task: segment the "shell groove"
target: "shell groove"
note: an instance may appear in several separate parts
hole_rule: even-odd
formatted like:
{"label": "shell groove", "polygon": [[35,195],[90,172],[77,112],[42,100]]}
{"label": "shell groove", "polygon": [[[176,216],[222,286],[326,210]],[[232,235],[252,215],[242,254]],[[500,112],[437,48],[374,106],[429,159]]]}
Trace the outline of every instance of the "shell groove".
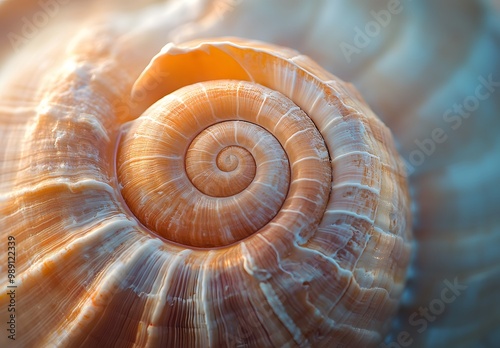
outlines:
{"label": "shell groove", "polygon": [[[19,317],[20,345],[222,347],[372,345],[382,340],[401,295],[409,258],[410,216],[404,169],[387,130],[353,88],[294,51],[258,42],[228,39],[165,46],[135,82],[119,65],[110,68],[105,53],[75,49],[65,65],[54,72],[56,78],[43,82],[33,100],[37,108],[15,134],[24,136],[18,150],[11,147],[7,160],[16,159],[17,175],[1,172],[8,190],[1,194],[2,233],[16,236],[19,250],[18,273],[19,292],[23,299]],[[122,113],[123,104],[133,105],[142,115]],[[6,294],[0,295],[0,315],[5,315]],[[208,177],[196,179],[199,164]],[[228,179],[219,184],[211,175]],[[120,89],[113,81],[125,80]]]}

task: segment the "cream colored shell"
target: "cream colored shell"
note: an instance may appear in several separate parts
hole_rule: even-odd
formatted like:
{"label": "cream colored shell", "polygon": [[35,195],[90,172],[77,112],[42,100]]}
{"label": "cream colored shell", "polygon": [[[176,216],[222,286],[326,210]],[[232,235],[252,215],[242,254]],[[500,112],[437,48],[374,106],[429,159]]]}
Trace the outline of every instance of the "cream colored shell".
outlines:
{"label": "cream colored shell", "polygon": [[[373,345],[382,340],[397,309],[409,259],[410,217],[405,175],[390,134],[353,88],[294,51],[261,43],[233,39],[189,43],[181,46],[167,45],[134,83],[119,57],[87,45],[85,36],[33,89],[28,103],[32,108],[13,107],[3,110],[0,118],[8,147],[2,150],[1,239],[14,235],[17,243],[16,282],[18,287],[17,346],[105,346],[232,347]],[[0,294],[0,317],[7,317],[8,295]],[[195,178],[199,166],[217,179]],[[22,114],[17,123],[12,116]]]}

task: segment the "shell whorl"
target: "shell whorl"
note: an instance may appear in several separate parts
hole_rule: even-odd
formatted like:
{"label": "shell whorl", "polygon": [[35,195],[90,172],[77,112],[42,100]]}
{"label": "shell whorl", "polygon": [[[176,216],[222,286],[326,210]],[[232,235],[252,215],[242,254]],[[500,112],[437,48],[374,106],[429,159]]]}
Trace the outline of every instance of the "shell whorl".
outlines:
{"label": "shell whorl", "polygon": [[[102,93],[103,85],[89,80],[87,89],[99,89],[103,100],[94,113],[53,120],[48,112],[46,141],[61,148],[48,147],[44,156],[49,159],[67,150],[80,174],[61,181],[42,181],[24,195],[36,195],[36,201],[65,201],[77,206],[75,215],[39,221],[31,231],[45,240],[46,248],[20,268],[26,298],[48,288],[55,299],[46,301],[47,308],[53,307],[59,297],[69,296],[59,307],[72,313],[64,321],[55,316],[38,325],[46,332],[41,343],[68,346],[125,342],[141,346],[251,346],[364,346],[378,343],[387,331],[402,292],[409,258],[410,216],[405,174],[388,129],[382,124],[352,87],[322,69],[308,58],[290,50],[257,42],[234,39],[194,42],[178,46],[169,44],[157,55],[133,85],[130,103],[138,113],[136,117],[119,115],[111,106],[116,100]],[[9,230],[19,234],[19,244],[33,245],[21,230],[24,225]],[[73,293],[65,295],[78,276],[85,278]],[[80,126],[79,144],[67,142]],[[33,343],[40,336],[26,335],[23,344]],[[64,242],[47,237],[52,233],[62,236]],[[70,264],[72,277],[61,276]],[[72,233],[54,232],[60,225]],[[24,317],[27,327],[36,318]],[[78,80],[83,73],[68,76]]]}
{"label": "shell whorl", "polygon": [[[238,241],[259,230],[264,236],[272,232],[274,226],[284,226],[290,231],[317,223],[324,212],[331,182],[331,169],[327,150],[318,131],[304,112],[283,95],[254,83],[220,80],[188,86],[169,95],[149,109],[137,120],[124,138],[118,157],[118,174],[124,197],[134,213],[146,226],[168,239],[188,246],[205,247],[224,246]],[[241,178],[241,182],[231,183]]]}

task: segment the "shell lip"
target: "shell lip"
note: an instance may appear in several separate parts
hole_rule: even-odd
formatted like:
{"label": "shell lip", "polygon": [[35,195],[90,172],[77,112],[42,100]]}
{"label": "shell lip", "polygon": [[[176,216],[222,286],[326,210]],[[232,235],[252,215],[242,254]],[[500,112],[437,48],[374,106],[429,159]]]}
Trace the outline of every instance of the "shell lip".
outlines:
{"label": "shell lip", "polygon": [[[241,49],[249,49],[254,50],[257,48],[263,48],[267,49],[272,48],[279,49],[280,53],[287,52],[292,55],[297,56],[301,54],[297,51],[289,48],[276,45],[271,45],[263,41],[256,40],[233,36],[204,38],[193,40],[180,44],[176,44],[172,42],[167,43],[150,61],[134,83],[131,90],[130,96],[133,100],[139,94],[143,87],[144,83],[148,76],[148,72],[152,70],[164,56],[172,56],[186,54],[195,51],[201,51],[209,54],[209,47],[214,47],[224,51],[223,46],[229,46]],[[248,74],[249,80],[252,80],[250,74]]]}

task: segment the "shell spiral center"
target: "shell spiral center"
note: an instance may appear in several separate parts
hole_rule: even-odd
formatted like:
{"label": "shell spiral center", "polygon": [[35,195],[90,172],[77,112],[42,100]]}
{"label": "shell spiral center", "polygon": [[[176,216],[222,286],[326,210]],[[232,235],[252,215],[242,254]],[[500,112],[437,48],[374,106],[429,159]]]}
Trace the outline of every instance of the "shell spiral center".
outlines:
{"label": "shell spiral center", "polygon": [[[328,186],[332,179],[327,150],[320,134],[304,112],[285,96],[255,83],[227,80],[219,80],[190,85],[168,95],[157,102],[135,121],[120,143],[117,160],[117,173],[125,201],[138,220],[152,232],[172,241],[194,247],[209,248],[227,246],[250,236],[271,224],[288,225],[295,215],[293,207],[310,205],[316,212],[310,216],[320,216],[328,198]],[[303,162],[313,166],[308,170],[294,164]],[[319,202],[310,198],[311,192],[319,192]]]}

